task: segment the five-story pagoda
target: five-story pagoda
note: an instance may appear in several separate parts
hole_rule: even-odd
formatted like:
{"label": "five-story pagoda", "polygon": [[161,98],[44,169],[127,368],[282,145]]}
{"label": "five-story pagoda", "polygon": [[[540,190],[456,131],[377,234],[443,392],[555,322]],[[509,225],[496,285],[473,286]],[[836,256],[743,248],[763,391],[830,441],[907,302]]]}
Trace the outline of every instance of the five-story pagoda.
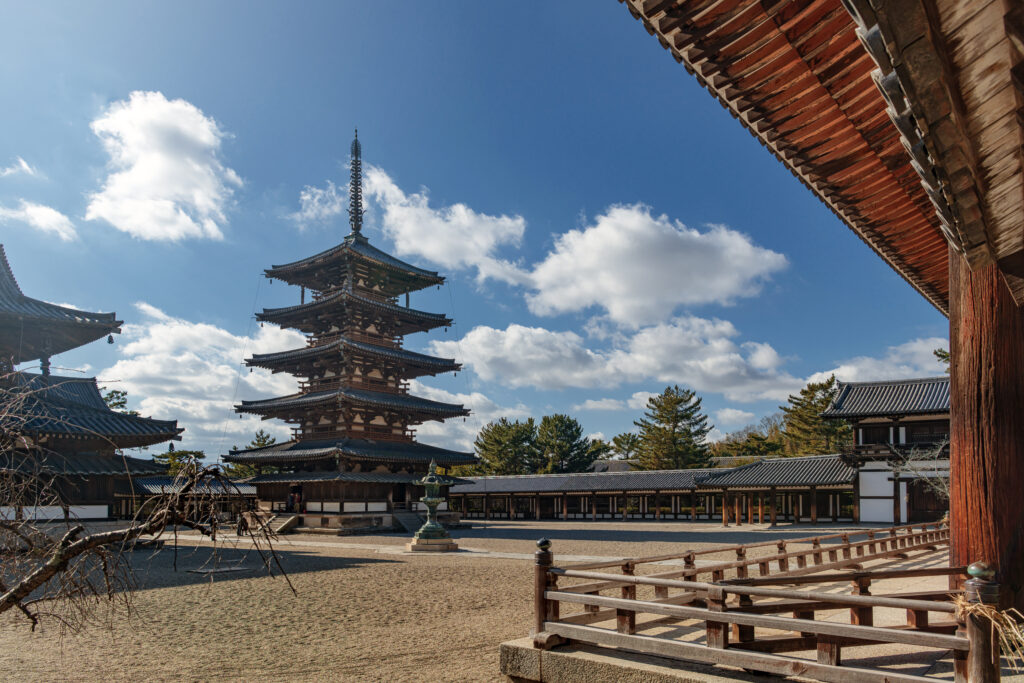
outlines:
{"label": "five-story pagoda", "polygon": [[224,460],[256,467],[253,479],[262,509],[305,513],[304,526],[339,526],[390,523],[389,512],[405,509],[417,496],[411,486],[425,474],[432,459],[442,467],[475,462],[473,455],[416,443],[413,428],[422,422],[468,415],[464,406],[423,399],[408,393],[408,379],[459,370],[460,366],[452,359],[438,358],[402,349],[403,336],[452,324],[447,316],[409,308],[409,293],[445,282],[440,274],[413,266],[374,248],[362,233],[361,147],[357,137],[352,143],[349,212],[351,232],[341,244],[313,256],[265,270],[265,276],[302,287],[301,304],[257,313],[258,320],[296,329],[310,336],[305,347],[247,358],[246,365],[292,374],[301,380],[298,394],[263,400],[242,401],[235,411],[284,420],[293,425],[294,440],[260,449],[231,452]]}

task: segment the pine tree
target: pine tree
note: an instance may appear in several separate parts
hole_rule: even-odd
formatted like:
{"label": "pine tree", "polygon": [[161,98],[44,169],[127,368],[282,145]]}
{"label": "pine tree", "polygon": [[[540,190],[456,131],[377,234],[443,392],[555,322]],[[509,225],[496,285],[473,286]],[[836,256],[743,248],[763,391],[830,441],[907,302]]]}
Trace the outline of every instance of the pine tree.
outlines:
{"label": "pine tree", "polygon": [[510,475],[525,474],[535,472],[540,465],[537,444],[537,430],[533,417],[523,421],[511,421],[503,417],[484,426],[479,433],[475,441],[474,447],[480,463],[472,467],[474,471],[470,473],[460,469],[459,474]]}
{"label": "pine tree", "polygon": [[852,428],[843,420],[829,420],[822,417],[821,413],[827,409],[838,393],[838,383],[834,375],[824,382],[811,382],[795,396],[791,394],[787,406],[781,406],[784,416],[784,434],[787,455],[831,454],[839,452],[843,447],[852,443]]}
{"label": "pine tree", "polygon": [[137,411],[127,409],[127,392],[124,390],[112,389],[103,394],[103,399],[107,406],[113,411],[119,412],[131,415],[139,415]]}
{"label": "pine tree", "polygon": [[[237,479],[253,476],[257,473],[256,469],[253,465],[241,463],[225,463],[222,467],[224,474],[230,478]],[[258,429],[250,443],[246,446],[246,450],[250,450],[267,447],[277,443],[276,437],[274,437],[262,429]],[[276,468],[263,467],[263,473],[269,473],[276,470]],[[238,450],[236,446],[231,450]]]}
{"label": "pine tree", "polygon": [[612,440],[612,445],[615,455],[618,459],[629,460],[635,457],[638,451],[640,444],[640,439],[639,435],[633,432],[627,432],[616,435]]}
{"label": "pine tree", "polygon": [[675,386],[666,388],[663,394],[649,398],[644,419],[635,422],[639,430],[639,447],[635,463],[636,469],[647,470],[696,468],[709,466],[710,452],[706,438],[712,427],[708,422],[708,417],[702,413],[702,399],[691,390],[685,390]]}
{"label": "pine tree", "polygon": [[572,417],[562,414],[543,416],[537,431],[537,445],[543,464],[538,473],[565,473],[586,471],[593,462],[588,441],[583,435],[582,425]]}
{"label": "pine tree", "polygon": [[588,440],[588,455],[592,461],[611,459],[615,452],[613,446],[608,442],[600,438],[592,438]]}
{"label": "pine tree", "polygon": [[154,456],[153,460],[157,463],[165,466],[169,475],[174,476],[186,466],[189,462],[196,461],[202,461],[206,457],[204,452],[200,450],[175,450],[173,444],[169,444],[166,452]]}

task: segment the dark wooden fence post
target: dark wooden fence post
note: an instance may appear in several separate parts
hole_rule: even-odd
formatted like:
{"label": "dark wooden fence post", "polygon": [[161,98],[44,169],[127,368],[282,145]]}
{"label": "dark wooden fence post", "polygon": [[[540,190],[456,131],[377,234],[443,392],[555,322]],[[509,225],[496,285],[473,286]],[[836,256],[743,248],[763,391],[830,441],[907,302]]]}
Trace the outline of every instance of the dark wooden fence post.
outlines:
{"label": "dark wooden fence post", "polygon": [[[1000,679],[999,641],[993,637],[992,623],[985,617],[967,614],[966,619],[966,634],[970,644],[967,661],[967,680],[971,683],[998,683]],[[969,603],[979,603],[998,608],[1000,604],[1000,584],[993,580],[996,572],[988,562],[975,562],[968,567],[967,573],[972,577],[964,582],[965,597]]]}
{"label": "dark wooden fence post", "polygon": [[[716,622],[709,620],[706,623],[706,645],[710,648],[724,649],[728,646],[729,634],[728,624],[724,622]],[[722,612],[726,611],[724,589],[720,586],[711,586],[708,591],[706,600],[708,609],[713,612]]]}
{"label": "dark wooden fence post", "polygon": [[550,551],[551,541],[545,538],[536,541],[538,549],[535,553],[535,613],[534,636],[544,631],[544,624],[548,616],[548,602],[545,595],[548,585],[548,571],[552,565],[553,555]]}
{"label": "dark wooden fence post", "polygon": [[[635,634],[636,630],[636,611],[621,609],[616,609],[617,632],[628,634]],[[621,598],[629,600],[636,600],[636,584],[626,584],[621,587]],[[635,571],[635,567],[633,563],[627,562],[622,565],[621,570],[623,575],[630,576],[634,575]]]}
{"label": "dark wooden fence post", "polygon": [[[851,624],[863,626],[873,626],[873,606],[864,606],[850,608],[851,618]],[[852,595],[869,596],[870,594],[871,577],[867,576],[856,577],[852,582]]]}

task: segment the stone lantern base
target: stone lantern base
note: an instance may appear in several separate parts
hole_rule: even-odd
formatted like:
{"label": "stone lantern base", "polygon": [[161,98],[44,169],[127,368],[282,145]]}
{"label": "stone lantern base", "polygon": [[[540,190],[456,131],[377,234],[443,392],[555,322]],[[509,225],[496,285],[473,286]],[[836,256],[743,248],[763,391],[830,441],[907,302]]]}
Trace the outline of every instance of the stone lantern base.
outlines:
{"label": "stone lantern base", "polygon": [[446,552],[455,551],[459,548],[457,544],[452,538],[414,538],[412,541],[406,544],[406,551],[435,552]]}

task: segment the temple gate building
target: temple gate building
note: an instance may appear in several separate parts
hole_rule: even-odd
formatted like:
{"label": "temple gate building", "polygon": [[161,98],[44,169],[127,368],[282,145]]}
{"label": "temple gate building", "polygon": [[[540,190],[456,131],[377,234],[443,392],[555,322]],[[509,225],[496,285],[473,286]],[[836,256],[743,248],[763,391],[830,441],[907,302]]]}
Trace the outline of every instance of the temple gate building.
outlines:
{"label": "temple gate building", "polygon": [[247,365],[295,375],[300,381],[298,394],[262,400],[241,401],[236,411],[284,420],[293,426],[293,440],[260,449],[232,451],[224,460],[254,466],[258,474],[249,481],[255,484],[261,509],[302,515],[302,527],[391,526],[391,513],[415,507],[413,484],[424,476],[432,459],[443,467],[476,462],[474,455],[420,444],[414,439],[414,427],[426,421],[465,416],[470,412],[462,406],[429,400],[409,394],[409,379],[457,371],[461,366],[452,359],[438,358],[403,349],[403,336],[451,325],[448,316],[416,310],[409,306],[409,293],[444,283],[444,277],[402,261],[372,246],[362,232],[361,148],[357,137],[351,145],[350,233],[341,244],[308,258],[267,269],[264,275],[302,288],[299,305],[263,310],[256,318],[308,334],[306,347],[252,356]]}
{"label": "temple gate building", "polygon": [[[52,483],[58,498],[69,506],[69,515],[82,519],[104,519],[129,513],[132,500],[131,478],[139,475],[164,473],[164,468],[153,461],[120,454],[121,449],[144,447],[180,437],[182,431],[174,420],[157,420],[111,410],[103,399],[95,378],[56,376],[50,373],[50,357],[105,337],[111,343],[121,324],[114,313],[93,313],[47,303],[24,295],[15,279],[3,248],[0,244],[0,393],[9,407],[0,424],[5,434],[17,436],[13,445],[0,452],[0,471],[19,473]],[[23,516],[43,519],[63,516],[63,509],[52,500],[23,509],[0,508],[0,516]],[[15,365],[39,360],[40,374],[14,370]]]}

